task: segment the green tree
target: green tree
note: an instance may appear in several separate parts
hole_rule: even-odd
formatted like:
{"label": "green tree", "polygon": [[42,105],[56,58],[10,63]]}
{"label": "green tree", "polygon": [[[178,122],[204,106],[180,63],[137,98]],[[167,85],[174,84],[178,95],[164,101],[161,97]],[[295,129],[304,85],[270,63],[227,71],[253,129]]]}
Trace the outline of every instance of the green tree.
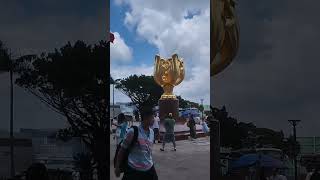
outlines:
{"label": "green tree", "polygon": [[14,177],[15,175],[14,155],[14,145],[13,126],[13,95],[14,97],[13,90],[13,77],[14,65],[13,60],[11,57],[11,55],[6,47],[5,47],[3,42],[1,40],[0,42],[0,73],[7,72],[9,72],[10,76],[10,171],[11,177]]}
{"label": "green tree", "polygon": [[199,108],[199,104],[188,100],[183,99],[181,96],[177,96],[177,98],[179,101],[179,108],[183,108],[183,109],[192,107],[197,108]]}
{"label": "green tree", "polygon": [[8,72],[10,71],[11,61],[10,54],[2,41],[0,41],[0,73],[3,72]]}
{"label": "green tree", "polygon": [[109,55],[109,43],[102,41],[92,46],[78,40],[74,45],[68,43],[58,50],[58,49],[51,53],[43,53],[39,55],[21,57],[18,61],[19,64],[17,84],[29,92],[37,97],[56,112],[64,116],[71,127],[67,130],[72,132],[66,133],[74,136],[81,137],[91,152],[94,161],[96,165],[99,180],[104,180],[109,178],[106,172],[108,165],[107,153],[109,128],[108,127],[108,109],[109,104],[108,99],[109,77],[107,66],[107,58]]}
{"label": "green tree", "polygon": [[203,105],[199,105],[198,109],[199,109],[200,112],[203,112],[204,110],[204,106]]}
{"label": "green tree", "polygon": [[271,129],[265,128],[260,128],[256,127],[253,123],[246,123],[240,122],[235,118],[229,116],[224,105],[221,109],[212,107],[212,114],[215,119],[219,120],[220,124],[220,134],[221,146],[228,147],[232,147],[233,149],[248,148],[257,148],[267,146],[282,149],[286,153],[292,156],[292,151],[293,144],[291,139],[286,140],[282,131],[278,132]]}
{"label": "green tree", "polygon": [[163,91],[162,87],[157,84],[156,83],[153,78],[153,76],[148,76],[142,75],[140,76],[136,75],[132,75],[126,78],[122,79],[121,79],[117,82],[116,87],[118,89],[129,97],[134,104],[135,104],[139,111],[140,111],[143,106],[147,106],[154,107],[158,104],[158,101],[163,93]]}

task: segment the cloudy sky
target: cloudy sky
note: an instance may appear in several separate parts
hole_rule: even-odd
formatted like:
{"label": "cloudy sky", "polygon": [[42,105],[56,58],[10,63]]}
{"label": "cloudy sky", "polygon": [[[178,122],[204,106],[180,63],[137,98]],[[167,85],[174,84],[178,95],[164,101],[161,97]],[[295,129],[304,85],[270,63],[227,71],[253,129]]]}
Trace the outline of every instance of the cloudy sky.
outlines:
{"label": "cloudy sky", "polygon": [[[69,0],[68,1],[60,0],[32,0],[28,1],[10,0],[11,1],[2,2],[0,6],[0,38],[7,46],[17,56],[21,54],[46,52],[51,51],[64,45],[69,41],[73,42],[77,40],[83,40],[88,43],[95,43],[106,38],[107,32],[106,1]],[[15,105],[15,129],[23,128],[59,128],[65,126],[65,119],[53,112],[49,109],[37,99],[19,87],[15,86],[15,97],[14,101]],[[2,73],[0,76],[0,129],[9,130],[9,95],[8,74]]]}
{"label": "cloudy sky", "polygon": [[[242,121],[255,123],[259,126],[283,130],[289,133],[291,129],[286,119],[303,119],[298,128],[298,135],[308,136],[319,135],[320,120],[318,120],[320,113],[317,109],[320,105],[319,97],[320,87],[318,78],[320,74],[319,69],[320,65],[318,49],[320,26],[318,10],[320,1],[276,0],[262,1],[240,0],[237,5],[241,28],[240,47],[238,55],[231,66],[211,80],[212,90],[210,96],[216,106],[226,105],[231,115]],[[208,0],[194,1],[181,0],[169,1],[136,0],[134,4],[125,0],[111,0],[111,30],[118,36],[112,47],[113,54],[111,73],[117,78],[126,76],[132,72],[151,75],[154,56],[157,52],[166,57],[171,55],[174,50],[187,62],[187,78],[175,91],[187,97],[193,97],[197,100],[199,94],[209,98],[207,86],[208,82],[204,74],[209,73],[207,68],[209,31],[208,23]],[[73,41],[80,39],[90,43],[96,42],[106,37],[106,1],[93,1],[79,0],[75,1],[51,0],[42,1],[36,0],[25,1],[11,0],[0,5],[0,37],[15,54],[34,53],[45,51],[50,51],[65,44],[68,40]],[[15,127],[37,128],[42,127],[60,127],[64,125],[64,119],[53,112],[35,98],[18,87],[15,87]],[[0,74],[0,129],[9,129],[9,90],[7,74]]]}
{"label": "cloudy sky", "polygon": [[286,133],[290,133],[291,129],[287,121],[289,119],[301,119],[302,121],[297,129],[298,135],[309,136],[315,135],[320,136],[320,119],[319,121],[320,111],[316,108],[320,108],[320,85],[319,81],[320,73],[319,69],[320,63],[319,45],[320,35],[320,25],[318,8],[320,4],[319,1],[278,0],[260,1],[241,0],[238,4],[238,12],[241,26],[240,47],[238,55],[231,66],[230,66],[222,73],[211,79],[212,91],[211,93],[212,103],[216,106],[226,105],[231,115],[242,121],[249,122],[254,122],[260,127],[267,127],[277,129],[283,129]]}
{"label": "cloudy sky", "polygon": [[[140,74],[152,75],[155,55],[159,53],[161,57],[171,57],[172,54],[177,53],[179,57],[183,57],[186,67],[186,76],[184,81],[174,89],[174,93],[181,96],[186,99],[200,103],[200,99],[204,99],[205,104],[210,104],[210,80],[209,76],[210,46],[210,23],[209,0],[200,0],[196,1],[192,0],[164,0],[160,1],[156,0],[111,0],[111,16],[110,29],[115,35],[115,42],[111,46],[111,74],[115,79],[128,77],[130,75],[135,74],[142,75]],[[116,90],[115,95],[115,101],[129,101],[131,100],[127,97]]]}

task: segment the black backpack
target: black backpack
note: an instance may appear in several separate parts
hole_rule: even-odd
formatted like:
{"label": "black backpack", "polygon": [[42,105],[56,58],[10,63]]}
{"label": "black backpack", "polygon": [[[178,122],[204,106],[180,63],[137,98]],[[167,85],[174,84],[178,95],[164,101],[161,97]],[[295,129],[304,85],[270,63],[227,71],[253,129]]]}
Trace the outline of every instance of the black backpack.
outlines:
{"label": "black backpack", "polygon": [[[132,126],[132,127],[134,130],[134,136],[132,141],[130,145],[126,150],[124,154],[123,160],[121,161],[119,166],[120,170],[121,173],[125,172],[126,168],[127,170],[128,162],[128,158],[130,151],[134,145],[137,141],[138,137],[138,127],[136,126]],[[117,146],[114,158],[114,167],[116,166],[117,158],[119,151],[121,147],[122,142],[123,144],[123,139]]]}
{"label": "black backpack", "polygon": [[311,180],[320,180],[320,173],[317,171],[313,173],[310,179]]}

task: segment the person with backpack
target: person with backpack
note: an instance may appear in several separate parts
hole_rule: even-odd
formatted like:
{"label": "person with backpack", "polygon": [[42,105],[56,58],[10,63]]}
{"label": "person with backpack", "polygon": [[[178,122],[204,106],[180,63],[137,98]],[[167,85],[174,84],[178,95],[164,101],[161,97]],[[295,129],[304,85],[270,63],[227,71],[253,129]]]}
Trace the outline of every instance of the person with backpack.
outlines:
{"label": "person with backpack", "polygon": [[167,142],[171,142],[173,143],[174,151],[176,151],[175,135],[174,133],[175,119],[173,119],[172,114],[173,113],[169,113],[167,117],[164,120],[164,125],[166,133],[165,131],[163,138],[162,148],[159,149],[162,151],[164,151],[165,143]]}
{"label": "person with backpack", "polygon": [[128,123],[126,120],[125,115],[122,113],[121,112],[118,116],[118,123],[116,131],[116,141],[117,145],[123,140],[127,131]]}
{"label": "person with backpack", "polygon": [[120,173],[124,173],[122,180],[134,180],[138,179],[145,180],[158,180],[158,178],[154,165],[152,154],[152,149],[154,137],[154,133],[152,129],[153,122],[154,118],[154,113],[152,108],[145,107],[141,109],[141,123],[138,127],[134,126],[128,131],[119,149],[117,148],[115,159],[115,169],[115,173],[116,177],[120,177]]}

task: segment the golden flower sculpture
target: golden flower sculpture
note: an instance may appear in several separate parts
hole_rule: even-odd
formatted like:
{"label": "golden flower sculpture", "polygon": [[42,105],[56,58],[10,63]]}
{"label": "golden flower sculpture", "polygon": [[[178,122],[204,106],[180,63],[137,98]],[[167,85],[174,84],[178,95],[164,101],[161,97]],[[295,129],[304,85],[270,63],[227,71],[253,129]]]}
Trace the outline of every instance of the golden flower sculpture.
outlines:
{"label": "golden flower sculpture", "polygon": [[163,88],[164,92],[162,96],[161,95],[161,99],[176,99],[176,97],[173,93],[173,88],[178,85],[183,81],[185,74],[185,70],[183,60],[179,59],[177,54],[173,54],[171,58],[165,60],[158,55],[155,56],[154,73],[154,78],[155,82],[161,86]]}
{"label": "golden flower sculpture", "polygon": [[235,10],[235,0],[211,0],[211,42],[210,46],[211,52],[211,77],[219,73],[225,69],[232,61],[235,57],[239,48],[239,26],[238,21]]}

